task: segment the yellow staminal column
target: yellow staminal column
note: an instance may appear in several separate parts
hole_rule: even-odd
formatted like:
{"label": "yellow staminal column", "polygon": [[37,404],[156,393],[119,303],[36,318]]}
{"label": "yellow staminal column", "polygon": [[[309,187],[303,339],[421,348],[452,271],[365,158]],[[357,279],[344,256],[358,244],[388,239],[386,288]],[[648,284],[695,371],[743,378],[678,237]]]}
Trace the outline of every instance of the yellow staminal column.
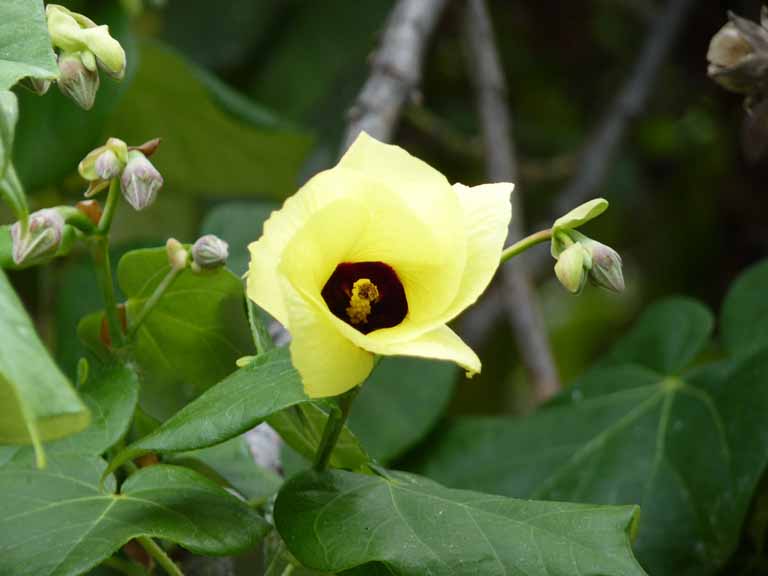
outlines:
{"label": "yellow staminal column", "polygon": [[354,325],[367,323],[369,315],[371,314],[371,304],[377,302],[380,297],[377,286],[367,278],[361,278],[353,283],[349,304],[346,310],[350,322]]}

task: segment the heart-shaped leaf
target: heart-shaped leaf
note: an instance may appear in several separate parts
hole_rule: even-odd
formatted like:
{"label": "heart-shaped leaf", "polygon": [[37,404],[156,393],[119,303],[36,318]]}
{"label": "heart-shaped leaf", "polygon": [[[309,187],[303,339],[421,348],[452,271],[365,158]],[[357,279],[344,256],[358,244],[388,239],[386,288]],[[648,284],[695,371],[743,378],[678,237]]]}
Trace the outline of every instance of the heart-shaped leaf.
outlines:
{"label": "heart-shaped leaf", "polygon": [[[701,576],[715,574],[735,549],[751,496],[768,461],[768,429],[763,425],[768,408],[768,350],[740,361],[726,361],[681,373],[679,363],[668,351],[679,350],[681,359],[695,356],[690,342],[703,342],[702,334],[708,325],[699,307],[679,300],[676,312],[666,303],[653,307],[617,349],[628,359],[676,369],[676,374],[661,373],[636,364],[612,365],[609,361],[586,375],[549,406],[527,418],[464,418],[451,425],[419,468],[424,473],[451,486],[521,497],[613,504],[639,504],[642,509],[642,520],[635,548],[639,558],[650,573]],[[677,318],[677,326],[698,327],[687,331],[688,342],[682,342],[676,330],[670,330],[669,318]],[[644,348],[632,353],[632,342]]]}
{"label": "heart-shaped leaf", "polygon": [[194,553],[215,555],[232,554],[250,549],[269,531],[269,525],[244,503],[198,473],[182,467],[157,465],[142,469],[130,477],[122,486],[120,494],[101,492],[98,482],[105,463],[96,458],[70,455],[61,458],[53,457],[48,470],[34,470],[25,458],[15,458],[0,468],[0,573],[42,576],[58,576],[82,574],[111,555],[130,539],[141,536],[153,536],[176,542]]}
{"label": "heart-shaped leaf", "polygon": [[[139,328],[132,354],[139,366],[142,383],[140,402],[143,410],[162,421],[214,384],[234,371],[236,360],[250,351],[250,334],[243,308],[241,280],[226,269],[222,268],[206,274],[196,274],[188,270],[181,273]],[[137,316],[157,286],[170,270],[165,249],[159,248],[136,250],[125,254],[119,262],[117,276],[121,290],[127,298],[126,311],[129,322]],[[100,314],[84,318],[78,330],[81,337],[95,352],[104,351],[99,339]]]}
{"label": "heart-shaped leaf", "polygon": [[275,525],[291,552],[305,565],[313,569],[336,572],[365,565],[367,574],[372,563],[384,564],[391,574],[400,576],[447,575],[454,576],[524,574],[531,576],[637,576],[646,574],[634,558],[629,543],[638,512],[635,506],[614,507],[517,500],[475,492],[448,489],[424,478],[402,473],[388,473],[387,478],[337,471],[320,474],[311,471],[290,479],[280,492],[275,507]]}

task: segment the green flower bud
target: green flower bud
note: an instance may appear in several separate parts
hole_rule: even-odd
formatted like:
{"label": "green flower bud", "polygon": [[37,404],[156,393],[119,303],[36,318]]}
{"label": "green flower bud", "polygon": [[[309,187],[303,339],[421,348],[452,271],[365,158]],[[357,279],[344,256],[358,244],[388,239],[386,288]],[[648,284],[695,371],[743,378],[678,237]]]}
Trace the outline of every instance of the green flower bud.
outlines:
{"label": "green flower bud", "polygon": [[83,160],[78,164],[78,171],[82,178],[91,182],[103,180],[108,180],[117,176],[122,170],[127,162],[128,152],[128,145],[123,141],[116,138],[109,138],[105,145],[99,147],[89,152]]}
{"label": "green flower bud", "polygon": [[183,270],[187,266],[189,259],[189,254],[182,244],[177,240],[173,238],[169,238],[166,243],[166,250],[169,266],[174,270]]}
{"label": "green flower bud", "polygon": [[56,209],[44,209],[33,213],[29,217],[26,232],[22,230],[21,222],[17,222],[11,227],[12,255],[14,262],[18,265],[34,263],[47,257],[55,255],[61,243],[65,224],[64,219]]}
{"label": "green flower bud", "polygon": [[62,6],[50,3],[46,8],[46,13],[49,33],[54,47],[66,52],[82,52],[89,55],[83,59],[83,63],[90,71],[95,71],[96,60],[102,69],[115,78],[120,79],[124,76],[126,61],[125,53],[121,45],[110,35],[108,25],[99,26],[85,16],[71,11]]}
{"label": "green flower bud", "polygon": [[100,82],[98,73],[90,70],[84,65],[79,55],[75,53],[63,53],[59,56],[58,63],[60,74],[57,84],[62,92],[69,97],[85,110],[90,110],[93,106]]}
{"label": "green flower bud", "polygon": [[192,267],[194,271],[198,272],[202,270],[211,270],[225,265],[229,252],[228,243],[212,234],[201,236],[194,244],[191,250],[193,261]]}
{"label": "green flower bud", "polygon": [[42,95],[46,94],[49,89],[51,84],[51,80],[37,78],[31,77],[27,77],[22,81],[22,85],[38,95]]}
{"label": "green flower bud", "polygon": [[561,252],[555,266],[555,274],[562,285],[573,294],[578,294],[583,288],[586,282],[589,271],[591,267],[591,257],[589,253],[580,243],[576,242]]}
{"label": "green flower bud", "polygon": [[121,188],[123,196],[134,209],[139,211],[151,205],[156,198],[157,193],[164,183],[161,175],[142,152],[135,150],[128,152],[128,160],[121,177]]}

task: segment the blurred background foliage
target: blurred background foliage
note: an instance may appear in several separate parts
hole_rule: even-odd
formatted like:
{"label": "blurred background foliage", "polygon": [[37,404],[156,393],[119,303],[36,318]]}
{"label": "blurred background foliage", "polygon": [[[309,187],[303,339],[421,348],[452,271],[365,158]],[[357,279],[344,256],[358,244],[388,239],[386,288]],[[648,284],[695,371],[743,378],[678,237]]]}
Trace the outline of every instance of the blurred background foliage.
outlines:
{"label": "blurred background foliage", "polygon": [[[157,136],[164,140],[153,160],[167,181],[154,207],[140,214],[120,209],[114,227],[116,256],[136,247],[161,245],[170,235],[188,243],[202,233],[214,232],[231,242],[231,270],[240,275],[247,266],[246,244],[260,236],[263,219],[312,174],[335,163],[347,114],[367,75],[369,58],[394,2],[390,0],[231,0],[215,3],[205,0],[70,0],[61,3],[109,25],[128,53],[128,72],[122,84],[104,80],[93,111],[85,113],[54,89],[43,98],[22,92],[14,160],[34,208],[78,200],[86,187],[76,174],[77,161],[111,135],[136,144]],[[566,383],[583,373],[652,301],[663,295],[686,294],[718,310],[728,286],[740,271],[768,254],[767,195],[768,160],[748,162],[743,149],[763,147],[768,135],[754,130],[744,139],[742,99],[721,89],[707,78],[705,56],[710,38],[724,23],[728,9],[755,20],[759,9],[757,0],[723,1],[697,1],[657,79],[642,116],[633,122],[598,194],[612,202],[610,211],[584,231],[617,249],[624,258],[628,292],[617,296],[589,287],[579,298],[568,295],[549,274],[539,279],[539,294],[561,377]],[[592,0],[588,2],[526,2],[518,0],[488,0],[508,81],[526,223],[549,221],[552,206],[578,165],[578,155],[590,132],[629,73],[652,20],[664,4],[653,0]],[[485,181],[474,96],[466,67],[461,33],[462,5],[454,2],[443,16],[428,53],[421,93],[406,109],[397,132],[397,143],[437,167],[453,181],[475,184]],[[78,318],[102,307],[90,263],[84,252],[46,267],[11,273],[12,279],[60,364],[71,376],[83,351],[75,333]],[[471,382],[459,378],[450,401],[450,389],[441,388],[440,406],[448,404],[448,414],[523,413],[531,408],[531,395],[517,359],[510,331],[500,311],[496,324],[477,350],[484,362],[483,374]],[[7,211],[0,214],[3,224],[12,219]]]}

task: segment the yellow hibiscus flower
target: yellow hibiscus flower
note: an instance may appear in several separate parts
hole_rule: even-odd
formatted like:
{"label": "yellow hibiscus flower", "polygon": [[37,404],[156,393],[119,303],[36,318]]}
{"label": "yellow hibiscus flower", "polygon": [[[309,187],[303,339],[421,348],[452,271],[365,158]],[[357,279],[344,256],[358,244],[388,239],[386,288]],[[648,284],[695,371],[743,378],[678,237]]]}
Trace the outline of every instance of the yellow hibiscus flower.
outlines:
{"label": "yellow hibiscus flower", "polygon": [[498,265],[511,215],[510,196],[513,184],[501,183],[469,187],[459,184],[451,186],[442,174],[397,146],[384,144],[362,133],[335,167],[315,175],[265,222],[263,237],[249,245],[251,258],[247,281],[247,296],[281,322],[291,334],[290,355],[310,397],[336,396],[362,383],[373,369],[375,355],[406,355],[454,361],[471,375],[479,372],[482,364],[476,354],[445,324],[478,299],[491,280]]}

